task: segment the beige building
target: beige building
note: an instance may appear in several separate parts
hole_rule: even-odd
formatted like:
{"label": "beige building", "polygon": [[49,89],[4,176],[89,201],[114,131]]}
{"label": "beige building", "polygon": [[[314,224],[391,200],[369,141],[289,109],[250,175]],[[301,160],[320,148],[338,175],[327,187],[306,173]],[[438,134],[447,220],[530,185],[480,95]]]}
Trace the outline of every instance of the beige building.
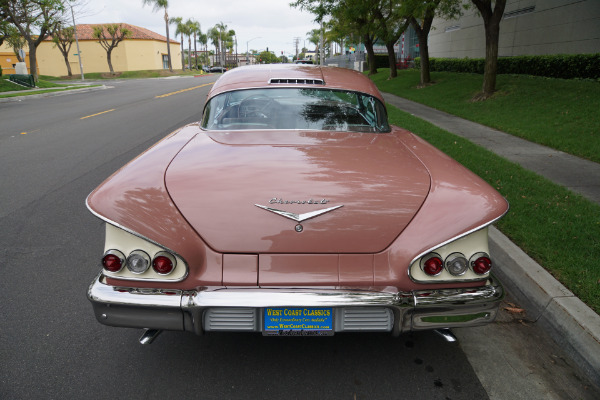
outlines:
{"label": "beige building", "polygon": [[[166,37],[144,28],[123,23],[121,25],[132,32],[130,36],[122,41],[112,52],[112,64],[115,72],[168,69],[167,56],[167,42]],[[110,73],[107,61],[107,54],[103,47],[92,37],[94,24],[81,24],[76,26],[84,73]],[[50,39],[47,39],[37,47],[37,53],[38,75],[67,76],[67,69],[63,55]],[[4,44],[0,49],[0,63],[4,74],[14,73],[13,67],[17,59],[12,50]],[[170,43],[172,68],[181,70],[181,50],[179,42],[171,39]],[[73,42],[69,55],[69,61],[72,73],[76,76],[80,74],[79,62],[76,43]],[[27,65],[29,69],[28,51],[27,48]]]}

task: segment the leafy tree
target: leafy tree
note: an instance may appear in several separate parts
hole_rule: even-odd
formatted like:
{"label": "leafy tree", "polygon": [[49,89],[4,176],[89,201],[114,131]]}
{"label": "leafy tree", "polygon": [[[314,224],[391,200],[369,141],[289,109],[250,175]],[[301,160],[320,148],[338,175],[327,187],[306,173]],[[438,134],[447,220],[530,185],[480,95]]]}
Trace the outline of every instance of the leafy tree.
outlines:
{"label": "leafy tree", "polygon": [[486,52],[483,84],[481,93],[475,96],[474,100],[484,100],[491,96],[494,92],[496,87],[497,63],[498,55],[498,48],[500,24],[506,4],[506,0],[472,0],[473,4],[476,6],[484,21],[486,44]]}
{"label": "leafy tree", "polygon": [[18,62],[24,62],[25,60],[21,57],[20,52],[24,48],[27,43],[18,30],[12,25],[7,25],[4,29],[5,40],[9,46],[13,49],[13,51],[17,58]]}
{"label": "leafy tree", "polygon": [[377,73],[375,62],[375,55],[373,47],[375,42],[375,35],[377,22],[374,16],[374,11],[380,0],[297,0],[290,5],[314,13],[316,17],[315,21],[319,22],[323,21],[325,17],[329,16],[334,26],[336,26],[339,32],[347,35],[354,34],[358,34],[361,38],[364,44],[368,55],[369,75]]}
{"label": "leafy tree", "polygon": [[107,60],[109,67],[110,73],[114,75],[114,70],[112,64],[112,50],[117,47],[119,43],[127,37],[131,35],[131,31],[125,28],[123,28],[121,24],[107,24],[105,25],[93,26],[93,36],[107,52]]}
{"label": "leafy tree", "polygon": [[405,0],[403,4],[404,13],[409,19],[411,24],[415,30],[419,39],[420,58],[421,70],[421,85],[425,85],[431,83],[428,42],[428,36],[435,16],[439,16],[448,19],[455,18],[461,14],[461,0]]}
{"label": "leafy tree", "polygon": [[164,9],[164,19],[166,27],[167,48],[168,62],[168,67],[171,72],[173,72],[172,64],[171,59],[170,38],[169,27],[169,18],[167,9],[168,7],[168,0],[143,0],[143,4],[153,5],[153,11],[155,12],[161,9]]}
{"label": "leafy tree", "polygon": [[269,64],[278,63],[281,61],[280,60],[276,55],[269,51],[265,50],[265,51],[261,52],[258,57],[258,62],[262,64]]}
{"label": "leafy tree", "polygon": [[29,51],[30,71],[36,81],[38,80],[37,61],[36,51],[39,45],[61,21],[65,9],[63,0],[3,0],[0,4],[2,14],[5,16],[5,22],[12,24],[16,28],[27,43]]}
{"label": "leafy tree", "polygon": [[68,76],[71,77],[72,73],[68,57],[72,45],[75,40],[74,33],[74,27],[62,27],[62,24],[53,32],[52,37],[52,41],[62,54],[67,68]]}
{"label": "leafy tree", "polygon": [[394,46],[397,41],[398,41],[402,34],[410,25],[411,19],[407,14],[405,6],[396,0],[381,0],[378,5],[374,10],[374,16],[377,22],[376,34],[384,41],[388,54],[388,60],[390,71],[390,78],[397,78],[396,57]]}
{"label": "leafy tree", "polygon": [[[2,45],[5,40],[7,36],[7,32],[6,31],[9,26],[10,26],[7,19],[8,17],[6,13],[5,7],[7,6],[8,0],[0,0],[0,46]],[[1,73],[1,68],[0,71]]]}

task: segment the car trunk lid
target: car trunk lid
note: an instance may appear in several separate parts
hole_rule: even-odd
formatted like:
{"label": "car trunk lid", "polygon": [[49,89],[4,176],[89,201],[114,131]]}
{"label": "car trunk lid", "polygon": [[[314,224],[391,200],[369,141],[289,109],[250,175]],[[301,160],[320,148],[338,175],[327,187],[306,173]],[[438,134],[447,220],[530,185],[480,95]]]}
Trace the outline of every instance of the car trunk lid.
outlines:
{"label": "car trunk lid", "polygon": [[175,204],[190,224],[210,247],[221,253],[252,254],[316,254],[375,253],[384,250],[404,229],[421,206],[429,190],[430,180],[426,167],[392,134],[309,131],[210,131],[200,133],[175,157],[166,173],[166,186]]}

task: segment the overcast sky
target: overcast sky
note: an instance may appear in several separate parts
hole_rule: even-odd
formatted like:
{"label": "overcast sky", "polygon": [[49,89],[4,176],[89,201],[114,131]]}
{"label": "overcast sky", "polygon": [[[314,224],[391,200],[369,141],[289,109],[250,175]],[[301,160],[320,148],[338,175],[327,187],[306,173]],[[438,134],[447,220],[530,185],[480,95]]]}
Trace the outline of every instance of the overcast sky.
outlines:
{"label": "overcast sky", "polygon": [[[307,32],[318,27],[312,14],[289,6],[290,0],[169,0],[169,17],[192,18],[200,22],[203,33],[219,22],[223,22],[230,29],[234,29],[237,35],[239,53],[245,52],[247,41],[249,49],[264,50],[268,47],[279,56],[283,50],[285,55],[295,55],[294,38],[300,37],[299,49],[305,45],[310,49],[315,47],[306,40]],[[122,22],[143,27],[165,36],[164,11],[153,12],[153,7],[143,4],[142,0],[92,0],[75,15],[77,24],[112,23]],[[171,39],[174,35],[175,26],[170,25]],[[187,38],[184,45],[187,49]],[[209,49],[213,46],[209,42]]]}

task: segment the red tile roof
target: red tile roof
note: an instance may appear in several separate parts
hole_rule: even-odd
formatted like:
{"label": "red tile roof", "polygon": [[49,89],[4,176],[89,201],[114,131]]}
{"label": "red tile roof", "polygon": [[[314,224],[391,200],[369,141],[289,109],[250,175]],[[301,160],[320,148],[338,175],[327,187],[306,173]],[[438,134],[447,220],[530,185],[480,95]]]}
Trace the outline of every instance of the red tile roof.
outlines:
{"label": "red tile roof", "polygon": [[[127,37],[127,39],[140,40],[138,39],[147,40],[153,40],[165,42],[167,41],[165,36],[159,34],[145,28],[125,23],[115,23],[131,31],[131,35]],[[114,23],[108,23],[106,24],[80,24],[76,25],[77,29],[78,40],[96,40],[93,36],[93,31],[95,26],[110,25]],[[176,44],[181,44],[172,38],[170,38],[171,43]],[[50,36],[45,40],[51,40]]]}

